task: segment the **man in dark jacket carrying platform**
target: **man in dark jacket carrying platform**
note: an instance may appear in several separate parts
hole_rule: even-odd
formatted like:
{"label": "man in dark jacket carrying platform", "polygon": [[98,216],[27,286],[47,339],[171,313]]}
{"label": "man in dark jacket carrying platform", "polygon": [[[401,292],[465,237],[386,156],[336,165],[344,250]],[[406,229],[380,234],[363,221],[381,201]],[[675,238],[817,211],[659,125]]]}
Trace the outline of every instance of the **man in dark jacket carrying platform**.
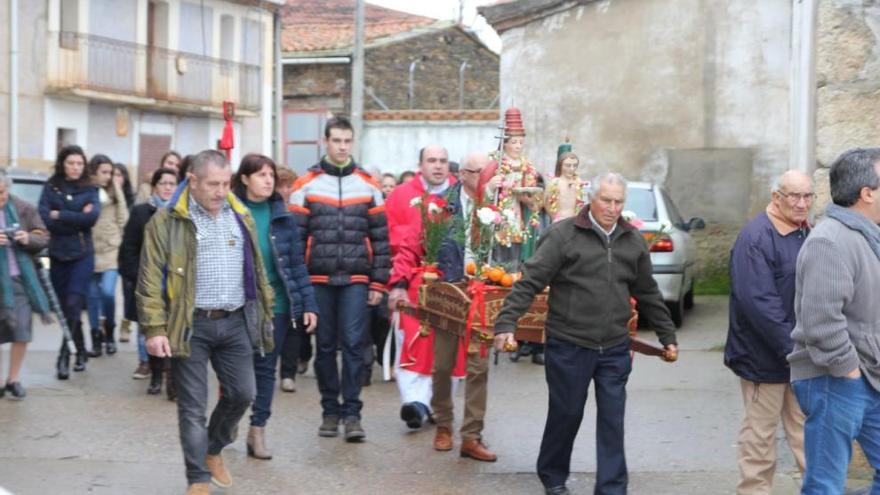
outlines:
{"label": "man in dark jacket carrying platform", "polygon": [[576,216],[553,224],[540,239],[536,252],[523,266],[522,279],[515,284],[496,320],[496,349],[515,344],[514,332],[518,320],[531,304],[535,295],[549,285],[548,312],[546,323],[545,369],[549,392],[548,414],[537,464],[538,474],[548,494],[569,494],[565,484],[569,474],[572,449],[582,419],[590,381],[595,381],[597,409],[597,472],[595,494],[626,494],[628,480],[624,449],[624,430],[625,388],[631,368],[627,323],[631,316],[630,297],[637,299],[641,319],[653,324],[665,349],[664,360],[673,361],[677,358],[675,328],[653,277],[648,245],[637,228],[620,219],[626,196],[626,180],[618,174],[607,171],[591,181],[591,203]]}
{"label": "man in dark jacket carrying platform", "polygon": [[776,432],[781,418],[789,445],[800,469],[804,471],[804,416],[789,385],[790,371],[786,357],[793,345],[790,335],[795,326],[794,300],[795,296],[796,260],[809,231],[807,219],[814,196],[811,177],[802,172],[790,169],[775,180],[771,188],[772,199],[766,210],[753,219],[740,233],[731,251],[730,262],[731,287],[728,336],[725,348],[724,363],[740,378],[745,413],[738,439],[737,458],[741,476],[737,489],[738,494],[771,494],[776,462]]}

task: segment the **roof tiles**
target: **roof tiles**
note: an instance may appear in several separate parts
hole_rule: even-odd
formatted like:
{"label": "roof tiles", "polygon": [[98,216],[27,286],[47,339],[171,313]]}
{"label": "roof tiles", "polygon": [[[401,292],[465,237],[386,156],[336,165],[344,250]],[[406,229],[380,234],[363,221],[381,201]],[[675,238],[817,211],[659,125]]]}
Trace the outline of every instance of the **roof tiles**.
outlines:
{"label": "roof tiles", "polygon": [[[283,28],[281,37],[282,51],[287,52],[308,52],[332,50],[343,50],[352,46],[354,37],[354,18],[355,0],[326,0],[319,2],[312,0],[287,0],[286,4],[281,10]],[[380,38],[410,31],[416,27],[425,26],[435,23],[436,19],[411,14],[384,8],[366,3],[365,8],[365,41],[369,42]]]}

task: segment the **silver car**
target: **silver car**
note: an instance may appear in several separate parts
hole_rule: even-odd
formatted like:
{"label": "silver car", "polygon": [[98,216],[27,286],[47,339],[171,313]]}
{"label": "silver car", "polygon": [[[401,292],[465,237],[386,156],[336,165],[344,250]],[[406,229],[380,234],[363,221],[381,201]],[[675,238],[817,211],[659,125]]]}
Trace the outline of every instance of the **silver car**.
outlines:
{"label": "silver car", "polygon": [[38,206],[39,198],[48,179],[46,174],[39,172],[16,168],[6,169],[7,176],[12,180],[12,185],[10,192],[21,199],[35,206]]}
{"label": "silver car", "polygon": [[696,245],[688,231],[705,228],[705,222],[700,218],[693,218],[685,222],[672,200],[663,187],[648,182],[629,182],[624,210],[629,214],[634,214],[642,223],[639,227],[651,247],[651,260],[653,267],[653,274],[665,301],[670,310],[673,321],[677,327],[682,325],[685,309],[691,308],[694,303],[694,273],[697,254]]}

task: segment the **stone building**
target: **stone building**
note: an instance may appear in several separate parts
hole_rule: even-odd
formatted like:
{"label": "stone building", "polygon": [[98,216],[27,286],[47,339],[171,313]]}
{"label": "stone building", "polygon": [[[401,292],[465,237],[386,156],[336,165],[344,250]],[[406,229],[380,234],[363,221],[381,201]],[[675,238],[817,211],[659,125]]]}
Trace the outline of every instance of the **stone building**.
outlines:
{"label": "stone building", "polygon": [[880,58],[880,10],[871,2],[844,0],[596,0],[515,0],[478,9],[502,37],[501,72],[501,109],[514,104],[522,109],[526,126],[532,130],[526,143],[537,163],[547,165],[562,137],[570,135],[589,175],[603,169],[615,169],[634,179],[646,179],[665,184],[685,216],[703,216],[710,228],[698,234],[704,268],[726,272],[727,252],[738,229],[768,203],[770,178],[791,167],[811,172],[826,166],[846,147],[873,145],[880,133]]}
{"label": "stone building", "polygon": [[[362,164],[393,172],[414,168],[417,161],[417,150],[426,144],[436,142],[446,145],[453,160],[475,149],[492,149],[499,114],[497,110],[499,58],[470,32],[451,21],[441,21],[365,4],[365,60],[364,135],[359,140]],[[289,0],[282,11],[283,87],[285,158],[288,165],[299,171],[316,162],[322,153],[320,141],[323,122],[332,114],[350,114],[354,0],[334,0],[318,3],[305,0]]]}
{"label": "stone building", "polygon": [[[236,103],[234,162],[244,150],[272,154],[273,39],[273,14],[283,1],[219,0],[31,0],[18,2],[19,48],[18,73],[19,94],[18,145],[20,166],[48,171],[60,145],[80,144],[88,154],[103,153],[115,160],[140,169],[132,175],[140,177],[157,166],[159,157],[171,148],[187,154],[215,147],[224,125],[221,106],[224,101]],[[0,37],[0,116],[0,165],[7,164],[9,153],[9,41],[6,35]],[[10,20],[9,2],[4,2],[0,10],[0,24],[6,34]]]}

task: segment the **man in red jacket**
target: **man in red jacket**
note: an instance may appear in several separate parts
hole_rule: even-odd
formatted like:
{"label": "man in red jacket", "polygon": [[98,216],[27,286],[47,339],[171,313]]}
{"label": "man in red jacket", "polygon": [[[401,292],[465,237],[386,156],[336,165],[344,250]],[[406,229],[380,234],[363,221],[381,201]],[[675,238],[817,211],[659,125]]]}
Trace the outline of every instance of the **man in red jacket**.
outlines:
{"label": "man in red jacket", "polygon": [[[424,253],[421,243],[421,217],[419,207],[410,203],[416,198],[420,198],[426,194],[442,197],[455,180],[449,174],[448,153],[441,145],[429,145],[420,150],[419,171],[415,179],[397,187],[386,200],[386,211],[392,257],[392,273],[389,283],[389,306],[394,312],[399,302],[417,302],[418,288],[422,281],[422,275],[417,269],[421,264]],[[400,329],[402,336],[398,334],[398,364],[396,378],[402,401],[401,418],[410,428],[419,429],[431,413],[429,406],[432,394],[433,334],[421,336],[419,332],[420,322],[411,316],[400,314]],[[462,362],[454,376],[464,376]]]}

